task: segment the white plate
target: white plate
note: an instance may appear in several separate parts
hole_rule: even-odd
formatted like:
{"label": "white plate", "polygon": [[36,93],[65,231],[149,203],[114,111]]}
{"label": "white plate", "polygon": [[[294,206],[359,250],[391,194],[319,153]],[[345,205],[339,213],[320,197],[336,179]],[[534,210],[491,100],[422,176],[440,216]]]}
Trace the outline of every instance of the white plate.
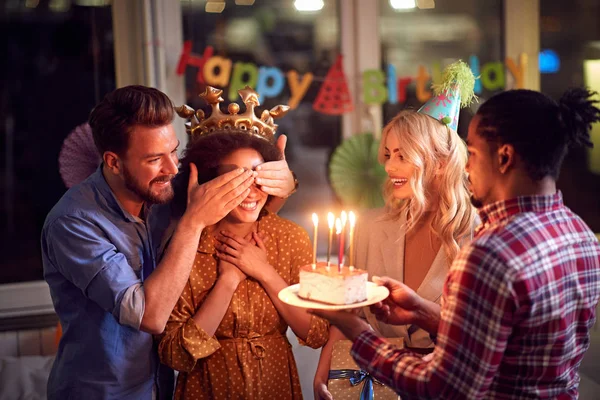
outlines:
{"label": "white plate", "polygon": [[372,282],[367,282],[367,300],[357,303],[342,305],[336,305],[313,301],[304,299],[298,296],[299,284],[292,285],[282,290],[278,293],[278,298],[286,304],[302,308],[312,309],[333,310],[352,309],[370,305],[383,300],[389,296],[389,290],[383,286],[379,286]]}

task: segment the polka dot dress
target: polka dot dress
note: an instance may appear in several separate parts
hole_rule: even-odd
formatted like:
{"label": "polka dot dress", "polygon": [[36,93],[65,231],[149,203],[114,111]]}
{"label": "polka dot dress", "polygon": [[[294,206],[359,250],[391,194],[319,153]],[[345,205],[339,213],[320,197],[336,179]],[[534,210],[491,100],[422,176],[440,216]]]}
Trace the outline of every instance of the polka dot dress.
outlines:
{"label": "polka dot dress", "polygon": [[[159,348],[161,361],[180,372],[174,399],[301,399],[302,395],[296,366],[291,347],[285,335],[288,326],[279,314],[266,292],[258,282],[250,278],[241,283],[235,292],[225,315],[214,336],[209,336],[194,323],[192,317],[202,304],[217,280],[217,263],[214,257],[214,245],[210,236],[205,232],[201,237],[194,265],[188,282],[170,318]],[[266,247],[269,262],[289,285],[298,283],[299,267],[311,262],[312,248],[308,235],[302,228],[274,214],[267,213],[258,220],[258,231],[269,237]],[[327,341],[328,325],[324,320],[313,317],[306,343],[299,339],[301,343],[314,348],[321,347]]]}

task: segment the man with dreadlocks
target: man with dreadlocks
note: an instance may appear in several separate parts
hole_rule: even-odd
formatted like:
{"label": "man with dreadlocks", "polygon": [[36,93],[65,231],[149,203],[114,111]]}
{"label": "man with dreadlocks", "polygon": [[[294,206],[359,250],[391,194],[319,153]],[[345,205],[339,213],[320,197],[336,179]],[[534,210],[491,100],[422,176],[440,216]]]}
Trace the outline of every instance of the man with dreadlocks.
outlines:
{"label": "man with dreadlocks", "polygon": [[354,342],[351,353],[359,366],[406,398],[476,399],[485,398],[521,399],[526,398],[577,399],[579,383],[578,369],[589,344],[589,332],[596,320],[595,311],[600,295],[600,244],[588,226],[564,204],[556,184],[561,164],[570,145],[591,145],[589,131],[592,123],[600,121],[600,111],[591,99],[594,94],[582,89],[571,89],[562,96],[558,103],[541,93],[527,90],[513,90],[496,95],[481,106],[470,124],[467,141],[469,160],[466,168],[471,185],[472,203],[478,208],[482,224],[472,243],[464,247],[451,266],[444,287],[441,307],[420,297],[402,283],[387,278],[373,279],[391,290],[390,298],[371,308],[379,319],[389,324],[417,324],[438,338],[434,352],[424,359],[408,351],[395,348],[369,330],[364,322],[349,313],[314,312],[327,318]]}

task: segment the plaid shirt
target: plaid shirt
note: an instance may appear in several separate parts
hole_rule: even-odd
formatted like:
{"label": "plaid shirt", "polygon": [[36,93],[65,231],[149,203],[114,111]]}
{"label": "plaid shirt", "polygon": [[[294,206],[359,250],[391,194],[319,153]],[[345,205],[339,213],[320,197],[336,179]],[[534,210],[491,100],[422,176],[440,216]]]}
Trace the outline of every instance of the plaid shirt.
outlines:
{"label": "plaid shirt", "polygon": [[395,348],[371,332],[363,331],[352,346],[352,355],[357,363],[379,380],[397,391],[404,400],[412,398],[470,399],[489,398],[512,399],[537,398],[576,399],[578,395],[578,368],[589,345],[589,332],[595,321],[595,309],[600,296],[600,243],[582,220],[563,205],[561,192],[548,196],[526,196],[492,204],[480,209],[482,225],[472,243],[465,246],[451,267],[444,286],[441,316],[433,358],[427,362],[408,350]]}

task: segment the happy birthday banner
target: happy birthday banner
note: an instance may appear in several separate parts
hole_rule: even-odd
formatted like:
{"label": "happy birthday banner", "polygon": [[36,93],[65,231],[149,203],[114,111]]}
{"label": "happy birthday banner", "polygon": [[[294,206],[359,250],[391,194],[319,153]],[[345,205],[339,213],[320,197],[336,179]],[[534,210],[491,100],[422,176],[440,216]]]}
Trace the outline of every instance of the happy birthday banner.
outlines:
{"label": "happy birthday banner", "polygon": [[[202,55],[192,53],[192,41],[185,41],[176,71],[177,75],[183,75],[187,67],[191,66],[198,69],[196,79],[198,83],[225,88],[229,87],[228,96],[231,101],[237,100],[238,95],[237,91],[247,85],[255,89],[261,102],[266,98],[277,97],[283,90],[287,82],[290,92],[290,98],[288,104],[292,109],[296,108],[304,97],[313,80],[323,81],[312,107],[317,111],[331,115],[339,115],[353,111],[354,107],[350,94],[342,64],[342,55],[338,56],[324,78],[316,77],[310,72],[300,75],[295,69],[285,73],[275,66],[258,66],[253,63],[237,62],[233,63],[231,59],[214,55],[214,49],[210,46],[206,47]],[[425,66],[419,64],[416,76],[397,76],[396,69],[393,65],[387,64],[386,72],[376,69],[362,71],[362,99],[365,104],[403,103],[407,100],[407,86],[415,81],[417,99],[423,104],[433,96],[426,85],[431,78],[435,83],[441,79],[441,63],[434,63],[429,74]],[[516,88],[524,88],[524,78],[528,60],[527,54],[519,54],[518,62],[507,56],[505,62],[490,62],[480,65],[479,58],[474,55],[469,58],[469,66],[477,78],[474,89],[475,94],[480,94],[484,88],[491,91],[504,89],[506,69],[514,77]]]}

